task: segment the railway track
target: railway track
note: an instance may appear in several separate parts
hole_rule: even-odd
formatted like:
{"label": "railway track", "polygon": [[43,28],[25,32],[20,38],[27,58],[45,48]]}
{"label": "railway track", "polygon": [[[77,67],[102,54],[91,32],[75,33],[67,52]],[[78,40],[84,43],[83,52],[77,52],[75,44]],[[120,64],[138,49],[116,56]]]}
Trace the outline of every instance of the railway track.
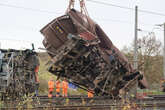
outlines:
{"label": "railway track", "polygon": [[63,105],[53,106],[42,106],[42,105],[35,107],[2,107],[1,110],[18,110],[16,109],[23,110],[115,110],[113,109],[118,110],[131,110],[129,109],[138,110],[161,110],[159,109],[164,110],[163,108],[165,108],[165,104],[138,104],[134,106],[135,105],[129,105],[127,104],[123,105],[107,104],[101,105],[103,104],[95,104],[93,105],[76,105],[78,106],[69,105],[61,106]]}
{"label": "railway track", "polygon": [[[134,107],[134,110],[139,110],[140,107],[140,110],[152,110],[153,107],[154,109],[155,110],[164,110],[165,108],[165,96],[151,96],[147,98],[143,99],[118,99],[112,100],[112,98],[110,97],[97,97],[89,98],[85,96],[73,96],[65,98],[61,97],[54,97],[50,99],[46,95],[44,96],[32,97],[29,99],[22,101],[8,101],[4,102],[4,105],[8,105],[6,106],[0,107],[3,110],[9,110],[26,109],[30,110],[31,109],[38,110],[42,109],[41,110],[64,110],[111,110],[115,109],[118,110],[122,110],[125,106],[125,108],[127,107],[129,108],[125,110],[128,110],[133,107]],[[159,109],[155,109],[155,107],[157,108]]]}

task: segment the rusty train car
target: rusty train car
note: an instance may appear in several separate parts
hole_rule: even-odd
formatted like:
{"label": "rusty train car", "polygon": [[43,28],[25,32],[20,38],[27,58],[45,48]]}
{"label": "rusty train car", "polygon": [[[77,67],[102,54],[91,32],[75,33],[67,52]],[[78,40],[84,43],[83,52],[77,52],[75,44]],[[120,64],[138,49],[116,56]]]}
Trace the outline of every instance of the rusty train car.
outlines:
{"label": "rusty train car", "polygon": [[20,98],[26,94],[34,92],[35,90],[38,86],[38,75],[39,61],[37,53],[35,51],[28,49],[24,50],[6,49],[0,49],[0,86],[1,100],[5,100],[7,98],[15,99]]}
{"label": "rusty train car", "polygon": [[[128,91],[136,83],[143,79],[143,75],[141,75],[138,71],[133,69],[132,65],[128,62],[127,58],[114,46],[112,42],[97,23],[96,23],[89,17],[74,9],[70,9],[66,14],[55,19],[48,24],[43,28],[42,27],[41,32],[44,36],[43,44],[51,58],[52,63],[48,69],[52,74],[56,75],[60,78],[65,78],[69,81],[75,84],[85,88],[87,90],[93,90],[96,95],[110,95],[117,96],[119,95],[119,91],[123,89],[123,90]],[[142,83],[141,83],[144,88],[146,86]]]}

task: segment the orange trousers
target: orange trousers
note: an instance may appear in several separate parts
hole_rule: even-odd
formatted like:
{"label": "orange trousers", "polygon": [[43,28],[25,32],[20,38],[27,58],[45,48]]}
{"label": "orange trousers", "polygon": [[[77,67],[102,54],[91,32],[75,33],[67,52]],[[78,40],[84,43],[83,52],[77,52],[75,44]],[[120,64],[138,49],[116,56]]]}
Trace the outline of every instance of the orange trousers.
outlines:
{"label": "orange trousers", "polygon": [[51,98],[52,98],[53,94],[53,92],[54,88],[49,88],[48,97]]}
{"label": "orange trousers", "polygon": [[63,97],[67,97],[67,89],[69,88],[63,88]]}

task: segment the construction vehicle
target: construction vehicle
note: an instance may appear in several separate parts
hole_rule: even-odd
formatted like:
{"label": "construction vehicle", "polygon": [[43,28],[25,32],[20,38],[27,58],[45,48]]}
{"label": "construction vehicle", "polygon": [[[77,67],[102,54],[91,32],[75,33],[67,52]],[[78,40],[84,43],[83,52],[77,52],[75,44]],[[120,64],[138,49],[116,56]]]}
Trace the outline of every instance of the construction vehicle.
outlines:
{"label": "construction vehicle", "polygon": [[[51,73],[55,75],[59,78],[65,78],[69,81],[86,90],[90,90],[94,91],[95,95],[105,95],[118,96],[121,90],[128,91],[136,84],[139,82],[145,87],[145,84],[141,83],[143,76],[138,70],[134,70],[132,66],[128,61],[126,57],[114,46],[112,42],[109,38],[104,32],[99,25],[94,22],[87,14],[82,13],[83,8],[82,4],[81,12],[69,7],[66,14],[62,16],[58,17],[52,21],[43,28],[42,27],[41,32],[45,37],[43,41],[43,44],[51,58],[52,63],[48,69]],[[71,2],[69,6],[73,5]],[[79,0],[82,2],[84,0]]]}
{"label": "construction vehicle", "polygon": [[0,49],[0,86],[1,100],[3,100],[8,97],[12,99],[20,98],[26,94],[34,92],[36,87],[38,83],[36,80],[38,73],[35,72],[38,72],[34,69],[38,68],[39,64],[39,60],[38,59],[37,54],[35,51],[28,49],[24,50],[6,49]]}

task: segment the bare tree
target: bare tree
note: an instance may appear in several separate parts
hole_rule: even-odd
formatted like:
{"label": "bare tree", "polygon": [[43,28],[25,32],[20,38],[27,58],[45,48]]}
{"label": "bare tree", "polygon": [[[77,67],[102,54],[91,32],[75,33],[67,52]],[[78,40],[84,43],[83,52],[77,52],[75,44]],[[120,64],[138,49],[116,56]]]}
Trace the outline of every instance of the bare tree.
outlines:
{"label": "bare tree", "polygon": [[[152,31],[152,33],[149,33],[148,35],[138,39],[138,69],[143,72],[147,80],[150,85],[148,86],[152,87],[150,86],[155,83],[159,83],[161,78],[162,78],[163,74],[163,69],[162,67],[163,61],[161,53],[161,49],[162,44],[160,40],[157,40],[155,35]],[[133,59],[133,45],[131,48],[125,47],[123,48],[124,52],[126,52],[126,55],[130,60]]]}

